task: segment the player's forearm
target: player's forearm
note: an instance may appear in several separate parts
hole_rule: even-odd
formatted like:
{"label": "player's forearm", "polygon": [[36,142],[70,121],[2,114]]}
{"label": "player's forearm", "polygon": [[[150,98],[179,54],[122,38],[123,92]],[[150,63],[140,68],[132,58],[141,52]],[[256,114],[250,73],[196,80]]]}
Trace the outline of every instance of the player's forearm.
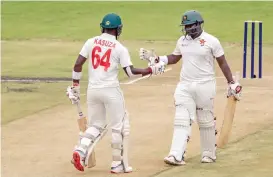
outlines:
{"label": "player's forearm", "polygon": [[144,69],[136,68],[132,67],[134,66],[127,66],[129,67],[125,67],[123,68],[125,72],[128,77],[132,77],[136,75],[140,75],[141,74],[143,76],[147,75],[152,73],[152,69],[149,67]]}
{"label": "player's forearm", "polygon": [[140,75],[141,74],[143,76],[147,75],[152,73],[151,67],[150,69],[149,67],[144,69],[131,67],[131,71],[133,75]]}
{"label": "player's forearm", "polygon": [[172,54],[167,56],[168,60],[168,65],[173,64],[175,64],[180,61],[180,60],[182,56],[180,55],[174,55]]}
{"label": "player's forearm", "polygon": [[80,55],[79,55],[75,63],[72,74],[73,83],[78,84],[79,84],[80,79],[82,74],[82,67],[86,60],[86,58]]}
{"label": "player's forearm", "polygon": [[76,63],[74,66],[74,68],[73,68],[75,72],[82,72],[82,65]]}
{"label": "player's forearm", "polygon": [[220,67],[223,73],[226,78],[228,83],[232,82],[233,80],[232,73],[227,63],[224,64],[220,66]]}
{"label": "player's forearm", "polygon": [[221,63],[220,62],[219,66],[221,69],[224,75],[227,80],[228,84],[229,83],[233,81],[234,81],[232,75],[232,73],[229,66],[227,62],[226,61]]}
{"label": "player's forearm", "polygon": [[222,72],[227,80],[228,83],[234,82],[232,75],[232,73],[228,64],[225,58],[225,55],[223,55],[217,58],[216,59],[220,68],[221,68]]}
{"label": "player's forearm", "polygon": [[180,62],[180,60],[182,56],[180,55],[175,55],[171,54],[171,55],[164,56],[160,56],[158,57],[160,61],[164,62],[166,65],[176,64],[179,60]]}

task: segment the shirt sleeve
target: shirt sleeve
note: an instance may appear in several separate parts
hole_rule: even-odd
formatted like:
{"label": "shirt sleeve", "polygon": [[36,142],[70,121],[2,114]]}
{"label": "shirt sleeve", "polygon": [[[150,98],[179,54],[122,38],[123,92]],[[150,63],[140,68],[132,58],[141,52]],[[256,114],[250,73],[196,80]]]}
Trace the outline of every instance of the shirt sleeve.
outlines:
{"label": "shirt sleeve", "polygon": [[172,54],[175,55],[182,55],[179,47],[180,45],[179,44],[179,40],[178,40],[175,48]]}
{"label": "shirt sleeve", "polygon": [[123,68],[128,66],[133,65],[131,60],[130,55],[127,48],[123,47],[120,54],[120,64]]}
{"label": "shirt sleeve", "polygon": [[89,47],[89,40],[87,40],[83,46],[79,54],[84,57],[87,58],[88,58],[89,52],[88,48],[89,49],[88,45]]}
{"label": "shirt sleeve", "polygon": [[212,52],[214,57],[217,58],[223,55],[224,55],[224,51],[220,42],[217,38],[214,42]]}

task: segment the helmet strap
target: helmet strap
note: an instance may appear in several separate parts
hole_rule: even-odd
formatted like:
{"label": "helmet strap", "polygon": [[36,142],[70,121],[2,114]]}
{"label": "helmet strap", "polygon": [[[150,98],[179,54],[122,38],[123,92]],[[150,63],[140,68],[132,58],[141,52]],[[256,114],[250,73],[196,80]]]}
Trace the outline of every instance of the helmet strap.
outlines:
{"label": "helmet strap", "polygon": [[102,26],[101,28],[101,33],[104,33],[105,31],[105,30]]}

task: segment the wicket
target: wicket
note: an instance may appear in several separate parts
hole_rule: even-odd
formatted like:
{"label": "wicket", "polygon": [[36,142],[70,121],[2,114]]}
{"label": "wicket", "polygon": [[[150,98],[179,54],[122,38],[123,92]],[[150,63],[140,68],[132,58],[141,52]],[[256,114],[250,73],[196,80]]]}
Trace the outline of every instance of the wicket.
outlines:
{"label": "wicket", "polygon": [[255,63],[254,57],[255,47],[255,24],[258,23],[259,25],[259,38],[258,59],[258,74],[259,78],[262,78],[262,21],[245,21],[244,24],[244,42],[243,65],[243,78],[246,78],[246,73],[247,69],[246,65],[247,61],[247,47],[248,29],[248,24],[250,23],[252,27],[251,36],[251,73],[250,78],[256,78],[255,71],[255,67],[254,63]]}

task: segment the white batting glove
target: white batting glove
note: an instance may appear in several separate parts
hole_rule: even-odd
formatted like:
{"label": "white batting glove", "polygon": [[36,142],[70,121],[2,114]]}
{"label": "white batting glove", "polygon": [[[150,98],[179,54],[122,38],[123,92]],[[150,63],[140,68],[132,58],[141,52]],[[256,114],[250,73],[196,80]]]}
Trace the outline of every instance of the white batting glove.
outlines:
{"label": "white batting glove", "polygon": [[242,87],[239,82],[234,82],[236,83],[229,84],[228,90],[227,97],[234,96],[237,101],[238,99],[238,102],[241,98]]}
{"label": "white batting glove", "polygon": [[152,51],[142,48],[140,48],[139,52],[139,56],[141,60],[148,60],[146,61],[151,62],[150,59],[152,57],[157,57],[154,52],[154,50],[150,50]]}
{"label": "white batting glove", "polygon": [[149,60],[148,66],[151,66],[156,64],[159,63],[159,58],[155,56],[154,57],[150,57]]}
{"label": "white batting glove", "polygon": [[68,86],[67,89],[66,94],[71,101],[72,104],[77,104],[79,102],[80,98],[80,87],[79,85],[77,86]]}
{"label": "white batting glove", "polygon": [[164,73],[165,69],[165,63],[163,62],[158,62],[160,63],[156,63],[153,65],[148,66],[151,68],[153,76],[154,75],[156,75]]}

